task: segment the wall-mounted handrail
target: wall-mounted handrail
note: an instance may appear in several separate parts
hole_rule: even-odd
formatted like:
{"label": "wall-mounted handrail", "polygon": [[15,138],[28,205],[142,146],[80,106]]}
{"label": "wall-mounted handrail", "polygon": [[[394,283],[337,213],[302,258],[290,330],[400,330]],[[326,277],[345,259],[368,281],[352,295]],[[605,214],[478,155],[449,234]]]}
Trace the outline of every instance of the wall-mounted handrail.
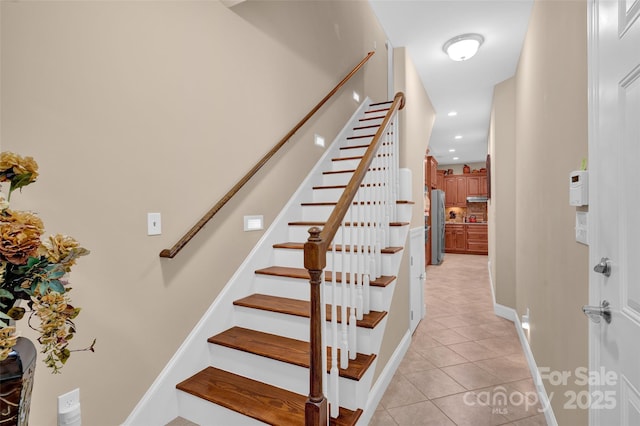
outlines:
{"label": "wall-mounted handrail", "polygon": [[[305,426],[327,425],[327,399],[323,393],[323,378],[325,371],[323,364],[323,355],[326,353],[322,342],[322,328],[323,324],[322,313],[326,308],[322,305],[321,288],[323,280],[322,276],[327,263],[327,251],[337,232],[343,223],[348,211],[354,204],[354,200],[384,140],[383,136],[388,130],[389,124],[398,111],[404,107],[405,98],[403,93],[399,92],[395,96],[393,101],[383,121],[375,135],[331,214],[322,229],[315,227],[309,229],[310,236],[304,246],[304,267],[309,271],[310,281],[310,369],[309,381],[310,385],[309,394],[305,407]],[[349,281],[354,284],[353,270],[348,278],[343,269],[344,285]],[[338,274],[334,269],[332,276]],[[363,252],[362,245],[358,251]],[[338,348],[332,348],[332,353]],[[333,360],[332,365],[336,366]]]}
{"label": "wall-mounted handrail", "polygon": [[247,173],[196,223],[180,240],[169,249],[163,249],[158,256],[166,258],[173,258],[214,216],[247,182],[251,179],[306,122],[334,95],[355,75],[374,54],[375,52],[371,51],[360,62],[306,115]]}

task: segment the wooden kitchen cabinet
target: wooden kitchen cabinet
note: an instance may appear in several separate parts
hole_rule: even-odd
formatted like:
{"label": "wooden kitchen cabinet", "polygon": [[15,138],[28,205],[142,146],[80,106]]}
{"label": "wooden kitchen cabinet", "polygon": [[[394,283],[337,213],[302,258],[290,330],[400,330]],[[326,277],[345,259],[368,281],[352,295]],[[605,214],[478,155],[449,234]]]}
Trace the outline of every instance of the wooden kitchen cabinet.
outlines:
{"label": "wooden kitchen cabinet", "polygon": [[445,224],[445,252],[450,253],[473,254],[488,254],[488,229],[486,224]]}
{"label": "wooden kitchen cabinet", "polygon": [[444,176],[445,204],[446,207],[466,207],[467,189],[467,176],[459,175]]}
{"label": "wooden kitchen cabinet", "polygon": [[454,253],[464,253],[467,251],[466,244],[466,234],[465,229],[466,225],[462,224],[445,224],[445,252]]}
{"label": "wooden kitchen cabinet", "polygon": [[466,230],[466,251],[471,254],[488,254],[488,228],[486,224],[465,224]]}
{"label": "wooden kitchen cabinet", "polygon": [[428,188],[433,189],[437,189],[437,167],[438,163],[436,159],[432,156],[428,156],[425,162],[425,184]]}
{"label": "wooden kitchen cabinet", "polygon": [[467,196],[487,196],[487,175],[470,175],[466,178],[467,182]]}
{"label": "wooden kitchen cabinet", "polygon": [[443,192],[445,188],[444,181],[445,177],[444,170],[437,170],[437,178],[436,189],[443,190]]}

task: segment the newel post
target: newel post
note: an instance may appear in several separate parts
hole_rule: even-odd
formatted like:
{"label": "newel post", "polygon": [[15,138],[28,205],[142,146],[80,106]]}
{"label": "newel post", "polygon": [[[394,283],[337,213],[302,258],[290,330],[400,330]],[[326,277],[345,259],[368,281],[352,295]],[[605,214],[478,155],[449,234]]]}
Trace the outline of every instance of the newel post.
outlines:
{"label": "newel post", "polygon": [[328,416],[327,400],[323,393],[323,378],[324,374],[322,362],[322,349],[321,296],[322,273],[326,264],[326,246],[320,237],[320,228],[314,227],[308,230],[310,236],[304,247],[304,264],[310,275],[310,389],[305,408],[305,426],[312,426],[327,425]]}

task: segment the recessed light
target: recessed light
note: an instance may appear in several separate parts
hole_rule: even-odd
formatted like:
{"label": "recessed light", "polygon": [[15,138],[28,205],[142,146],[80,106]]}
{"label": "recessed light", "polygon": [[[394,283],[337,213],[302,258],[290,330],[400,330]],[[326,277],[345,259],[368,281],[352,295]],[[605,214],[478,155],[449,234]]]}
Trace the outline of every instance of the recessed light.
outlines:
{"label": "recessed light", "polygon": [[453,157],[453,160],[457,160],[460,158],[458,157]]}
{"label": "recessed light", "polygon": [[461,139],[464,137],[461,135],[456,135],[455,138],[457,140]]}
{"label": "recessed light", "polygon": [[452,111],[447,114],[450,117],[457,116],[457,112],[456,111]]}
{"label": "recessed light", "polygon": [[454,151],[455,153],[455,149],[449,149],[449,152],[453,153]]}

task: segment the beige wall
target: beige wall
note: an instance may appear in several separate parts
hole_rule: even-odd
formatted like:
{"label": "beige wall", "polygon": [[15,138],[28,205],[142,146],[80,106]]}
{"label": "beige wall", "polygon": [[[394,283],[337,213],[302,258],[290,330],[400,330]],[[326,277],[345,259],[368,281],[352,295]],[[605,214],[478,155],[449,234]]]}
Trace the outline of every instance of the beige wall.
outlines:
{"label": "beige wall", "polygon": [[[73,354],[62,375],[52,376],[38,360],[31,412],[31,425],[56,425],[56,396],[80,387],[84,425],[116,425],[123,421],[263,233],[242,233],[242,215],[263,213],[267,227],[323,151],[312,144],[316,131],[331,141],[357,106],[350,98],[353,89],[378,101],[386,100],[386,66],[385,37],[366,2],[269,2],[259,12],[280,19],[271,25],[252,18],[251,5],[241,5],[246,19],[216,2],[69,2],[1,2],[1,148],[37,158],[41,174],[38,182],[12,197],[13,207],[38,211],[50,233],[63,232],[74,236],[93,253],[82,259],[71,275],[74,302],[84,309],[78,319],[77,347],[97,338],[96,353]],[[311,121],[232,202],[173,260],[159,259],[158,252],[170,246],[370,50],[375,42],[379,48],[371,62],[320,115]],[[146,235],[146,212],[162,212],[163,235],[152,237]],[[292,38],[282,22],[296,23],[296,37]],[[31,335],[23,323],[23,335]]]}
{"label": "beige wall", "polygon": [[[400,166],[412,170],[412,188],[414,205],[411,225],[411,229],[424,226],[424,198],[423,194],[424,184],[424,154],[427,148],[436,113],[433,108],[412,60],[405,48],[394,48],[394,85],[396,92],[401,91],[406,95],[406,104],[400,117],[400,137],[401,141]],[[405,249],[390,310],[382,347],[379,355],[376,373],[376,378],[386,365],[389,359],[409,328],[409,254]]]}
{"label": "beige wall", "polygon": [[[587,424],[587,411],[565,408],[567,390],[587,390],[575,384],[575,368],[588,366],[587,336],[588,323],[579,308],[588,301],[588,248],[576,242],[574,232],[576,208],[568,205],[568,174],[580,166],[582,159],[587,157],[587,90],[586,1],[535,1],[529,27],[515,78],[515,163],[509,165],[510,151],[503,151],[510,129],[504,141],[499,133],[506,129],[500,123],[509,116],[510,81],[497,87],[494,108],[495,166],[494,185],[498,192],[492,202],[497,227],[502,228],[504,216],[514,215],[515,221],[515,288],[509,288],[510,259],[500,252],[512,243],[507,235],[495,234],[495,264],[496,291],[499,302],[515,307],[520,316],[530,309],[530,343],[537,365],[555,371],[566,371],[572,374],[566,385],[555,386],[545,383],[559,425]],[[503,190],[512,193],[510,181],[514,182],[515,203],[503,199]],[[515,294],[515,306],[510,304]]]}
{"label": "beige wall", "polygon": [[491,156],[491,198],[488,204],[489,224],[489,255],[492,281],[496,303],[510,307],[516,307],[516,290],[515,270],[516,266],[515,251],[516,232],[515,223],[516,219],[515,206],[516,195],[515,190],[515,171],[516,149],[515,132],[516,128],[515,103],[515,79],[511,78],[495,86],[494,92],[489,141],[489,152]]}

